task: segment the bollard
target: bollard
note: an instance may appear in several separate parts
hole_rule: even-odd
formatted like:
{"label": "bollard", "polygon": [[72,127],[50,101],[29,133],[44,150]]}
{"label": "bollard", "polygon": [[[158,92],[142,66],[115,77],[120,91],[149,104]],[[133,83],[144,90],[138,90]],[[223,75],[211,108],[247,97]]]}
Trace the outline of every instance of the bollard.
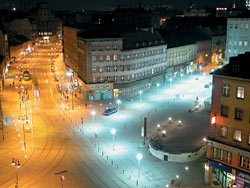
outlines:
{"label": "bollard", "polygon": [[137,187],[139,183],[137,179],[136,183]]}

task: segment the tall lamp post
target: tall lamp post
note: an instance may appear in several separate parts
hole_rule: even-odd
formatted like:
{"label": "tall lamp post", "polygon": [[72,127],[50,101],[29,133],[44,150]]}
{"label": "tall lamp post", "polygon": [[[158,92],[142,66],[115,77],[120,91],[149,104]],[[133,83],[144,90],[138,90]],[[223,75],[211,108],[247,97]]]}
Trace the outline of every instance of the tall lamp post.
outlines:
{"label": "tall lamp post", "polygon": [[12,162],[11,165],[14,166],[15,164],[16,168],[16,185],[15,188],[18,188],[18,170],[17,170],[20,166],[21,167],[20,161],[18,159],[12,158]]}
{"label": "tall lamp post", "polygon": [[112,136],[113,134],[113,151],[114,149],[114,136],[116,132],[116,129],[112,128],[111,131]]}
{"label": "tall lamp post", "polygon": [[140,161],[142,158],[143,157],[142,154],[138,153],[136,156],[136,157],[138,160],[138,179],[140,179]]}
{"label": "tall lamp post", "polygon": [[119,104],[122,102],[119,100],[117,100],[118,108],[118,112],[119,110]]}
{"label": "tall lamp post", "polygon": [[158,82],[157,84],[157,92],[159,95],[159,88],[160,84]]}
{"label": "tall lamp post", "polygon": [[[24,139],[23,137],[24,141],[24,149],[26,149],[26,144],[25,131],[24,125],[25,117],[24,115],[19,115],[18,121],[19,123],[22,119],[23,123],[23,135]],[[27,120],[26,118],[26,122],[29,122]]]}
{"label": "tall lamp post", "polygon": [[92,109],[91,114],[93,118],[93,130],[94,128],[94,117],[96,113],[94,109],[93,111]]}
{"label": "tall lamp post", "polygon": [[140,96],[140,103],[142,101],[141,97],[142,93],[141,89],[139,92]]}

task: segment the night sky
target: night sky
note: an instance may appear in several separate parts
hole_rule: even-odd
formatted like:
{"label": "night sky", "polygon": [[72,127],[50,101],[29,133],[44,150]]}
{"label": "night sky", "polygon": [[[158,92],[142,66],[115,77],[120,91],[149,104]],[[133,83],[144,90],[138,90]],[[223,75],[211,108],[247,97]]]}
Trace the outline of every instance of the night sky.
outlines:
{"label": "night sky", "polygon": [[[138,3],[145,4],[143,3],[158,4],[164,2],[170,3],[174,6],[172,8],[183,9],[187,6],[187,4],[191,2],[195,2],[198,8],[204,7],[204,6],[212,8],[217,6],[224,7],[232,7],[233,1],[234,0],[23,0],[26,1],[30,1],[34,2],[43,1],[47,2],[52,9],[65,10],[70,10],[75,9],[79,10],[83,9],[100,10],[111,10],[117,7],[118,7],[119,4],[123,6],[125,5],[129,5],[129,7],[134,7],[134,8],[138,7]],[[243,7],[244,5],[245,0],[235,0],[236,2],[236,7]],[[6,4],[10,4],[10,2],[14,2],[18,0],[0,0],[0,6]]]}

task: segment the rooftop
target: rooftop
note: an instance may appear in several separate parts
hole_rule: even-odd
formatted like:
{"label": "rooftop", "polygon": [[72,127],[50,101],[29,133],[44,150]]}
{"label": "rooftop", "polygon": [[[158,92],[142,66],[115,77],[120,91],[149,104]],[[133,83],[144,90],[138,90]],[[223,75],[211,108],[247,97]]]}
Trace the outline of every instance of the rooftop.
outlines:
{"label": "rooftop", "polygon": [[239,55],[235,57],[231,57],[229,63],[221,68],[216,70],[216,71],[209,73],[212,75],[218,75],[232,77],[237,78],[246,79],[250,80],[250,66],[249,62],[250,56],[250,52],[246,52],[245,54],[239,54]]}

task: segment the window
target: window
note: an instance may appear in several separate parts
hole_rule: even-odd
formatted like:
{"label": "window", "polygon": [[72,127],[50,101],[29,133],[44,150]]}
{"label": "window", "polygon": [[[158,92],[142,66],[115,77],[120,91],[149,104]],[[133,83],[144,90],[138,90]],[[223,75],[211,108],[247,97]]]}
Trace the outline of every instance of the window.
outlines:
{"label": "window", "polygon": [[227,127],[221,127],[220,134],[220,136],[226,138],[227,136]]}
{"label": "window", "polygon": [[124,79],[124,75],[121,76],[121,80],[123,83]]}
{"label": "window", "polygon": [[136,79],[135,78],[134,74],[132,74],[132,80]]}
{"label": "window", "polygon": [[110,81],[110,76],[107,76],[106,79],[108,81]]}
{"label": "window", "polygon": [[238,120],[242,120],[243,118],[243,110],[239,108],[235,108],[235,119]]}
{"label": "window", "polygon": [[114,82],[117,82],[117,76],[114,76]]}
{"label": "window", "polygon": [[234,134],[233,139],[236,141],[241,142],[241,131],[239,130],[234,130]]}
{"label": "window", "polygon": [[96,82],[96,77],[93,77],[93,82]]}
{"label": "window", "polygon": [[96,56],[92,56],[92,62],[96,62]]}
{"label": "window", "polygon": [[104,78],[102,77],[100,77],[100,82],[104,82]]}
{"label": "window", "polygon": [[113,55],[113,61],[117,61],[118,60],[118,56],[117,55]]}
{"label": "window", "polygon": [[225,105],[221,105],[221,116],[228,117],[229,111],[229,106]]}
{"label": "window", "polygon": [[121,61],[124,61],[124,55],[121,55],[120,58]]}
{"label": "window", "polygon": [[96,45],[92,45],[92,51],[96,51]]}
{"label": "window", "polygon": [[103,56],[101,56],[103,55],[99,56],[99,61],[102,62],[103,62]]}
{"label": "window", "polygon": [[127,75],[127,79],[129,82],[130,78],[130,75]]}
{"label": "window", "polygon": [[110,72],[110,66],[106,66],[106,72]]}
{"label": "window", "polygon": [[232,153],[224,150],[223,149],[219,149],[214,147],[213,146],[212,151],[211,157],[219,160],[224,161],[228,163],[231,163],[232,155]]}
{"label": "window", "polygon": [[246,24],[245,27],[246,31],[249,27],[249,24]]}
{"label": "window", "polygon": [[117,65],[114,65],[114,72],[117,72]]}
{"label": "window", "polygon": [[106,51],[110,51],[110,45],[108,43],[106,46]]}
{"label": "window", "polygon": [[239,160],[238,158],[239,164],[239,166],[243,168],[250,169],[250,159],[244,156],[240,156],[239,154]]}
{"label": "window", "polygon": [[100,45],[98,46],[99,50],[100,51],[104,50],[103,49],[102,45]]}
{"label": "window", "polygon": [[248,144],[250,144],[250,134],[249,132],[248,140]]}
{"label": "window", "polygon": [[244,87],[242,87],[238,86],[237,89],[237,98],[240,99],[244,99]]}
{"label": "window", "polygon": [[99,72],[103,72],[103,66],[100,66],[99,68]]}
{"label": "window", "polygon": [[239,41],[239,46],[242,46],[242,41]]}
{"label": "window", "polygon": [[106,55],[106,61],[110,61],[111,60],[110,55]]}
{"label": "window", "polygon": [[244,46],[248,46],[248,41],[244,41]]}
{"label": "window", "polygon": [[117,49],[117,44],[115,44],[113,45],[113,49],[115,52],[118,48]]}
{"label": "window", "polygon": [[92,72],[95,73],[96,73],[96,67],[92,67]]}
{"label": "window", "polygon": [[130,65],[127,65],[127,71],[130,71]]}
{"label": "window", "polygon": [[224,96],[229,97],[230,87],[230,85],[226,84],[224,84],[223,87],[222,96]]}
{"label": "window", "polygon": [[130,55],[127,55],[127,60],[130,60]]}
{"label": "window", "polygon": [[125,67],[124,69],[124,65],[121,65],[120,68],[121,71],[124,71]]}
{"label": "window", "polygon": [[243,27],[243,24],[240,24],[240,29],[244,28]]}

